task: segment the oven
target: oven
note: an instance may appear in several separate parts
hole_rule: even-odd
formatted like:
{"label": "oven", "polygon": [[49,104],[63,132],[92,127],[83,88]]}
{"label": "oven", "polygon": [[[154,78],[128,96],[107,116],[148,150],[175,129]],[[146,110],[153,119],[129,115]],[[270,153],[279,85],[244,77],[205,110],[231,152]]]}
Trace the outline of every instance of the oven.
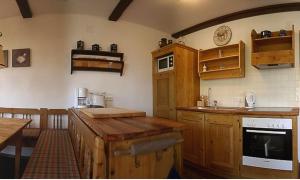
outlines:
{"label": "oven", "polygon": [[242,164],[248,166],[289,171],[293,171],[292,142],[292,119],[272,118],[260,118],[244,117],[242,121],[243,127],[243,155]]}

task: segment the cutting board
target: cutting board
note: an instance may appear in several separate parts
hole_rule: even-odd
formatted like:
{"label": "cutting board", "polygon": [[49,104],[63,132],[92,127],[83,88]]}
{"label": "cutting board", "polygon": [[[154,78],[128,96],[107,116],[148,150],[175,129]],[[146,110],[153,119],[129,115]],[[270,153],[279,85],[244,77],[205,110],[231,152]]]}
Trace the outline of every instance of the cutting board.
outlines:
{"label": "cutting board", "polygon": [[139,111],[126,109],[120,108],[86,108],[84,109],[80,109],[81,112],[85,114],[91,118],[113,118],[130,117],[144,117],[146,116],[146,112]]}

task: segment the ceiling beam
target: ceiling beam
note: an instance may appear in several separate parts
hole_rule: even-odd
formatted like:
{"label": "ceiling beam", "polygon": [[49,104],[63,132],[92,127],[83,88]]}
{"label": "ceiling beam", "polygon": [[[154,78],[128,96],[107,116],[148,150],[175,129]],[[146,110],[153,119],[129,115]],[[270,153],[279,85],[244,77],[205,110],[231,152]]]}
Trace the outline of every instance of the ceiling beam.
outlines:
{"label": "ceiling beam", "polygon": [[21,13],[24,19],[25,18],[32,18],[32,13],[29,5],[28,0],[16,0],[18,6]]}
{"label": "ceiling beam", "polygon": [[246,10],[240,11],[222,16],[203,22],[190,27],[180,31],[172,34],[172,37],[177,38],[187,35],[200,30],[220,24],[235,20],[236,20],[249,17],[261,15],[268,14],[283,12],[296,11],[300,11],[300,3],[287,3],[283,4],[279,4],[260,7]]}
{"label": "ceiling beam", "polygon": [[109,20],[112,21],[117,21],[121,16],[129,5],[131,4],[133,0],[120,0],[119,2],[109,17]]}

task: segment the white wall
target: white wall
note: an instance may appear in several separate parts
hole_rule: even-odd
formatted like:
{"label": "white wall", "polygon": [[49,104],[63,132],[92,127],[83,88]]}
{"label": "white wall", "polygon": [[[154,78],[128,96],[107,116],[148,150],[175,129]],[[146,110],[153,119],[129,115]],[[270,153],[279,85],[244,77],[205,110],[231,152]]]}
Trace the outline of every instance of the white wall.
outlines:
{"label": "white wall", "polygon": [[[208,88],[212,88],[212,99],[218,100],[222,106],[236,106],[235,97],[244,97],[246,92],[250,90],[254,91],[257,97],[257,101],[256,105],[259,107],[283,107],[296,106],[299,104],[296,100],[296,91],[297,87],[300,87],[299,75],[300,71],[299,66],[299,36],[300,22],[299,20],[300,12],[290,12],[286,13],[282,13],[258,16],[229,22],[224,24],[230,27],[232,31],[232,37],[230,44],[238,43],[241,40],[245,42],[246,46],[246,53],[245,57],[246,65],[246,73],[245,78],[214,80],[201,80],[200,93],[206,95]],[[285,29],[290,30],[293,23],[295,26],[295,33],[296,37],[295,50],[296,68],[266,70],[258,70],[251,65],[251,30],[254,29],[258,32],[265,30],[277,31],[281,29]],[[201,30],[185,37],[187,44],[197,49],[206,49],[216,47],[213,42],[213,34],[217,27],[221,26],[221,24],[216,26]]]}
{"label": "white wall", "polygon": [[[4,36],[0,39],[0,43],[6,49],[10,50],[9,64],[10,68],[0,69],[0,106],[7,107],[28,107],[37,108],[41,107],[52,108],[67,108],[73,106],[74,102],[74,92],[76,87],[84,87],[96,91],[109,93],[114,97],[113,104],[117,106],[142,110],[146,111],[148,115],[152,115],[152,83],[151,60],[151,51],[157,48],[158,40],[163,36],[168,35],[153,29],[122,21],[112,22],[98,17],[83,15],[60,15],[50,15],[36,16],[31,19],[23,19],[20,17],[14,17],[0,20],[0,31]],[[111,43],[117,43],[119,47],[119,51],[125,53],[125,69],[122,78],[118,73],[100,72],[80,72],[76,71],[72,76],[70,73],[70,59],[71,49],[76,47],[76,43],[79,39],[85,41],[85,47],[90,48],[92,44],[99,43],[104,50],[108,50]],[[11,68],[11,50],[19,48],[31,48],[31,67],[21,68]]]}
{"label": "white wall", "polygon": [[[300,96],[300,79],[299,56],[299,38],[300,22],[299,20],[300,12],[289,12],[285,13],[282,13],[258,16],[234,21],[226,23],[231,29],[233,34],[230,44],[238,43],[241,40],[245,42],[246,46],[246,52],[245,56],[246,66],[246,73],[245,78],[214,80],[201,80],[200,85],[200,91],[202,95],[207,95],[208,88],[212,88],[212,99],[217,100],[220,105],[227,106],[237,106],[236,97],[244,97],[246,92],[250,90],[256,92],[257,101],[256,106],[261,107],[292,107],[299,106],[300,104],[296,97],[297,91]],[[265,30],[277,31],[281,29],[291,30],[292,23],[295,25],[295,68],[266,70],[258,70],[251,66],[251,30],[254,29],[258,32]],[[213,40],[213,34],[217,27],[222,26],[219,25],[196,32],[185,37],[187,44],[197,49],[206,49],[215,47]],[[298,134],[298,146],[300,145],[300,134]],[[300,157],[300,147],[298,147],[298,156]],[[300,123],[298,123],[298,129],[300,129]]]}

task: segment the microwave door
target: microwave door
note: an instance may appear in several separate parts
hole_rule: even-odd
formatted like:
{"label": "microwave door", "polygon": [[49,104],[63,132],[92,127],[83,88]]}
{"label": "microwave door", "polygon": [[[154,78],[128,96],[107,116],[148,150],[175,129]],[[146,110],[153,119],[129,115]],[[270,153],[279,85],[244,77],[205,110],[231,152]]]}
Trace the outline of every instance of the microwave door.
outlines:
{"label": "microwave door", "polygon": [[169,58],[160,58],[162,59],[158,59],[158,72],[162,72],[167,71],[169,67],[167,66],[169,66],[168,59]]}

